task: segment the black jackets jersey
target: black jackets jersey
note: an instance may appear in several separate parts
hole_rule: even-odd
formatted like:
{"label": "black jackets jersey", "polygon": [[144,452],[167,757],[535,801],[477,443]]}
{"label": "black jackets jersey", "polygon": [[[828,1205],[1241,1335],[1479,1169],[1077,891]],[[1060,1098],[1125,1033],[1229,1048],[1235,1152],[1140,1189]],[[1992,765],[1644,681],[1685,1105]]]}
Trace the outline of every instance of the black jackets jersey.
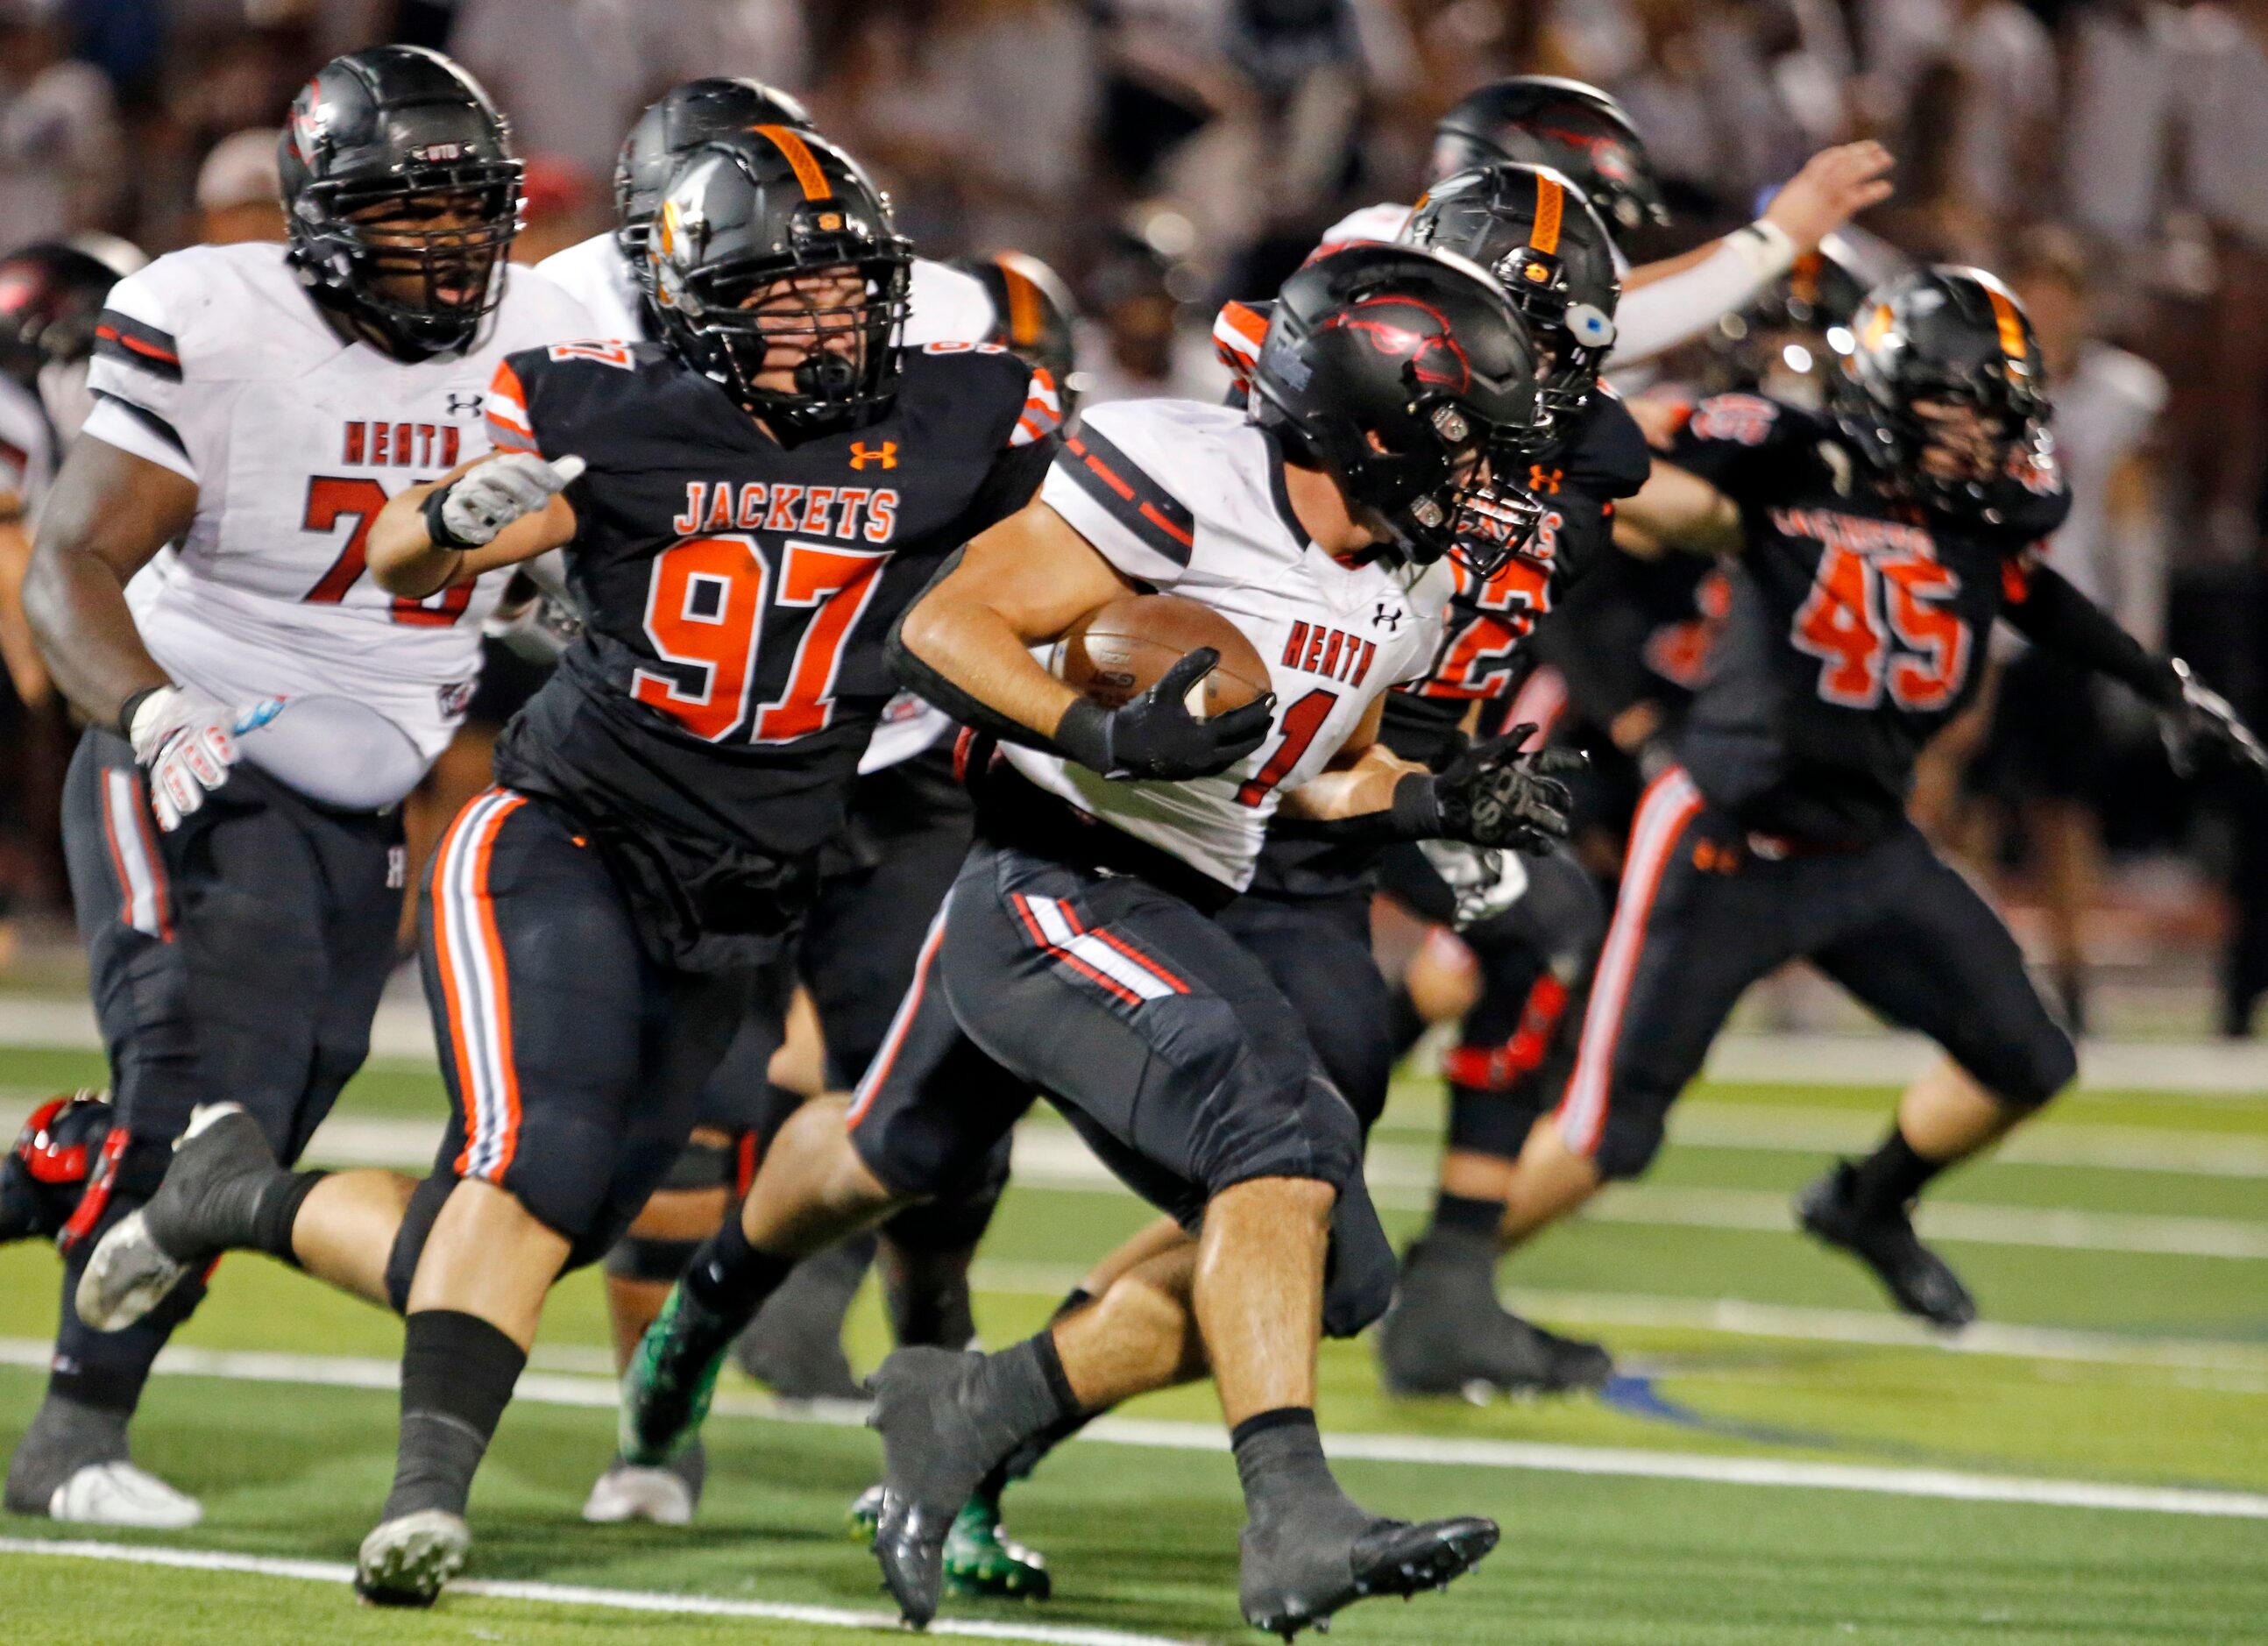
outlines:
{"label": "black jackets jersey", "polygon": [[1507,698],[1534,666],[1522,642],[1561,596],[1611,554],[1613,504],[1637,492],[1650,473],[1651,457],[1639,428],[1619,398],[1603,388],[1589,398],[1562,439],[1533,466],[1524,483],[1546,506],[1533,553],[1509,562],[1484,581],[1460,566],[1446,638],[1427,676],[1388,698],[1381,734],[1397,755],[1432,764],[1447,752],[1471,704]]}
{"label": "black jackets jersey", "polygon": [[1741,510],[1745,550],[1727,572],[1730,598],[1708,671],[1678,743],[1681,759],[1706,800],[1759,831],[1826,846],[1864,844],[1899,826],[1917,752],[1970,698],[1980,683],[1992,624],[2025,591],[2021,556],[2061,523],[2071,501],[2058,473],[2047,467],[2017,476],[1996,520],[1963,519],[1918,508],[1895,493],[1833,421],[1760,396],[1730,394],[1700,402],[1675,439],[1667,459],[1718,486]]}
{"label": "black jackets jersey", "polygon": [[1030,499],[1051,458],[1059,412],[1049,381],[990,345],[938,344],[907,356],[893,409],[872,426],[780,447],[720,388],[652,343],[574,343],[511,356],[488,395],[488,417],[498,447],[583,457],[590,467],[567,491],[579,528],[565,552],[569,580],[587,624],[550,680],[506,728],[496,757],[499,782],[555,800],[586,825],[624,883],[657,959],[690,971],[762,958],[801,916],[818,849],[843,828],[850,785],[874,723],[895,689],[882,653],[889,627],[952,551]]}

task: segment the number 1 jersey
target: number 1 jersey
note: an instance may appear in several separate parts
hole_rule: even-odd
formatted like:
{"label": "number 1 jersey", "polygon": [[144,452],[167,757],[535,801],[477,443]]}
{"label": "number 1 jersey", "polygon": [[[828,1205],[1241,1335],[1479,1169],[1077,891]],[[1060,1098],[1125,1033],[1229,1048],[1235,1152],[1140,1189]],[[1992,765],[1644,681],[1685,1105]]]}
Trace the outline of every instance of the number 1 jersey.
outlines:
{"label": "number 1 jersey", "polygon": [[719,386],[652,343],[590,343],[531,351],[506,360],[489,391],[489,425],[498,447],[584,457],[589,469],[565,493],[578,519],[566,572],[587,625],[545,686],[508,727],[497,751],[499,781],[553,798],[589,826],[626,884],[652,951],[667,963],[701,971],[755,958],[799,918],[815,852],[841,830],[851,779],[880,712],[896,690],[883,653],[890,626],[952,551],[1027,501],[1046,470],[1060,416],[1052,381],[992,345],[938,344],[904,355],[895,403],[874,424],[780,446]]}

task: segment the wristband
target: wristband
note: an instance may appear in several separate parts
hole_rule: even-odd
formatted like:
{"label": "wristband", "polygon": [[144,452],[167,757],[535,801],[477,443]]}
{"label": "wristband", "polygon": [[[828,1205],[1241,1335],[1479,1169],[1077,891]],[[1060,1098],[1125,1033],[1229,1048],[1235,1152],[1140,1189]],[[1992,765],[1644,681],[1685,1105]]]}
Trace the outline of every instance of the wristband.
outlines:
{"label": "wristband", "polygon": [[172,689],[168,684],[140,689],[129,695],[122,703],[115,723],[119,734],[132,742],[134,720],[144,705],[158,695]]}
{"label": "wristband", "polygon": [[428,495],[421,506],[421,513],[424,522],[430,544],[433,547],[460,553],[482,546],[460,539],[448,525],[443,516],[443,506],[452,488],[448,486],[436,486]]}
{"label": "wristband", "polygon": [[1737,252],[1759,284],[1775,280],[1793,267],[1799,255],[1792,237],[1778,225],[1766,218],[1760,218],[1727,236],[1724,243]]}
{"label": "wristband", "polygon": [[1414,772],[1405,775],[1394,788],[1390,810],[1393,828],[1398,839],[1415,840],[1440,838],[1443,822],[1436,779],[1432,773]]}
{"label": "wristband", "polygon": [[1108,725],[1111,712],[1081,697],[1066,708],[1050,740],[1067,757],[1101,774],[1108,775],[1112,768]]}

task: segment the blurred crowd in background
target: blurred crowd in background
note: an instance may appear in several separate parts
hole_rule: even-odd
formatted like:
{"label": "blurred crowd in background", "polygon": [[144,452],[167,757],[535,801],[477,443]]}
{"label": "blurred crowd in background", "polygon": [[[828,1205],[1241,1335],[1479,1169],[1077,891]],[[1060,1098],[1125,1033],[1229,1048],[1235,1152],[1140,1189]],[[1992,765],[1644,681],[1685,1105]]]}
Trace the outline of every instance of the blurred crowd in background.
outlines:
{"label": "blurred crowd in background", "polygon": [[[2060,432],[2073,454],[2102,448],[2099,505],[2068,557],[2130,628],[2187,656],[2258,722],[2268,718],[2268,0],[0,0],[0,248],[90,231],[119,236],[152,255],[194,241],[279,238],[274,125],[300,82],[334,54],[389,37],[443,48],[481,78],[511,117],[528,170],[526,262],[608,227],[615,151],[638,109],[674,82],[701,74],[748,74],[788,88],[891,188],[902,229],[933,256],[1017,247],[1049,261],[1081,300],[1080,386],[1088,402],[1130,395],[1219,393],[1206,334],[1219,299],[1266,293],[1350,207],[1419,192],[1436,116],[1474,85],[1510,72],[1568,74],[1622,99],[1668,184],[1675,222],[1631,237],[1633,263],[1684,249],[1755,216],[1761,198],[1822,145],[1874,135],[1896,153],[1898,196],[1863,226],[1910,256],[1982,263],[2018,279],[2057,369],[2080,389],[2086,424]],[[2268,799],[2171,781],[2145,717],[2104,685],[2048,677],[1952,734],[1920,796],[1931,826],[2044,916],[2027,927],[2075,1000],[2082,949],[2119,950],[2121,904],[2149,908],[2147,952],[2217,956],[2219,1026],[2245,1033],[2268,984]],[[55,912],[63,898],[52,797],[71,734],[41,683],[17,668],[0,728],[0,897],[18,918]]]}

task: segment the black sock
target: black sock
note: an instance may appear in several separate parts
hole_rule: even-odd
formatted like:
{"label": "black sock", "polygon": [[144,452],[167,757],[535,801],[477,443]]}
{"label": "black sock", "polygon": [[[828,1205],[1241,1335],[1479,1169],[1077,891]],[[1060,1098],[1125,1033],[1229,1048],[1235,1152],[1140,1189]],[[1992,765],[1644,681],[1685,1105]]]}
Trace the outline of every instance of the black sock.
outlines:
{"label": "black sock", "polygon": [[389,1520],[417,1511],[435,1509],[463,1514],[473,1479],[526,1360],[526,1355],[501,1329],[471,1314],[445,1310],[414,1312],[406,1320],[401,1384],[401,1421],[396,1473],[382,1518]]}
{"label": "black sock", "polygon": [[1917,1154],[1896,1125],[1874,1153],[1854,1167],[1852,1180],[1853,1197],[1863,1211],[1878,1214],[1901,1213],[1916,1199],[1923,1188],[1950,1163],[1930,1161]]}
{"label": "black sock", "polygon": [[1256,1413],[1236,1425],[1231,1434],[1232,1443],[1249,1518],[1257,1521],[1280,1514],[1294,1504],[1344,1498],[1344,1494],[1328,1467],[1312,1408],[1286,1406]]}
{"label": "black sock", "polygon": [[1493,1244],[1506,1210],[1501,1199],[1478,1199],[1454,1194],[1445,1189],[1438,1192],[1433,1211],[1432,1227],[1435,1231],[1484,1236]]}
{"label": "black sock", "polygon": [[720,1344],[730,1341],[796,1266],[799,1259],[769,1253],[752,1246],[737,1215],[733,1215],[699,1248],[681,1282],[686,1295],[724,1328]]}
{"label": "black sock", "polygon": [[298,1266],[298,1258],[292,1244],[292,1228],[298,1214],[307,1196],[328,1174],[320,1170],[284,1173],[268,1182],[261,1190],[252,1217],[253,1248]]}

